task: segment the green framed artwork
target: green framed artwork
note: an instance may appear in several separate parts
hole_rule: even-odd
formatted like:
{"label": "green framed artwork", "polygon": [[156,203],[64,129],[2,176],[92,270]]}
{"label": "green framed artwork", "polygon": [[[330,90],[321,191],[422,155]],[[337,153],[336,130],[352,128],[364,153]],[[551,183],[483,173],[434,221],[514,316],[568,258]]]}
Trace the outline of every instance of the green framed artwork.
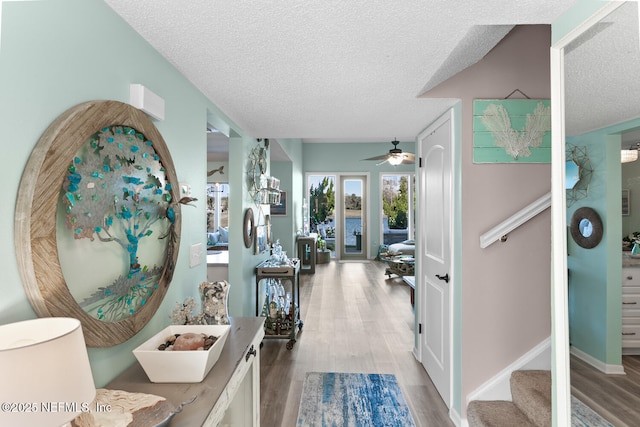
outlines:
{"label": "green framed artwork", "polygon": [[516,99],[479,99],[473,101],[473,163],[551,163],[551,137],[550,100]]}

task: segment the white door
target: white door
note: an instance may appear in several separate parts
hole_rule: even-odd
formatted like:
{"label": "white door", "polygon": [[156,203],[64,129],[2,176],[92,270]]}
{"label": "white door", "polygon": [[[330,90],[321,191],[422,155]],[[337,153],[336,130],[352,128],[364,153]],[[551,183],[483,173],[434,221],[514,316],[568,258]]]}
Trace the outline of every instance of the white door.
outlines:
{"label": "white door", "polygon": [[418,136],[418,148],[422,163],[419,169],[420,195],[420,217],[419,256],[421,261],[418,286],[420,290],[420,318],[421,328],[420,341],[421,361],[448,408],[451,402],[451,289],[452,282],[451,261],[451,211],[451,172],[452,119],[450,114],[446,114]]}

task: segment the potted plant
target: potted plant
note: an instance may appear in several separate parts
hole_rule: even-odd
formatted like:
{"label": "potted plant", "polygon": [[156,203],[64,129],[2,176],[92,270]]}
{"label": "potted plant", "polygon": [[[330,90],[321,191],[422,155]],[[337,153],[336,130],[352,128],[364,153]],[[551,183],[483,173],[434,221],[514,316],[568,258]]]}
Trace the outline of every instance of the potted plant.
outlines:
{"label": "potted plant", "polygon": [[317,253],[316,262],[317,264],[321,264],[328,263],[330,260],[330,251],[326,250],[326,241],[320,236],[318,236],[317,245]]}

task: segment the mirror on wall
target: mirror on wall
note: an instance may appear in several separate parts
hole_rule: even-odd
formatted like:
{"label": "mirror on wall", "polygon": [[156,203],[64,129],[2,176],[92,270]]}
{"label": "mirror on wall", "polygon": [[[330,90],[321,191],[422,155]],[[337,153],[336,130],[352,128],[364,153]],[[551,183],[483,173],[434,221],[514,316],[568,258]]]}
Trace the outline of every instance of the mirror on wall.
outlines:
{"label": "mirror on wall", "polygon": [[[639,114],[638,101],[640,94],[640,62],[637,2],[603,2],[602,18],[588,25],[563,48],[564,84],[564,127],[567,139],[573,141],[600,129],[616,127],[615,137],[625,131],[624,124],[637,119]],[[568,302],[569,334],[568,339],[571,350],[571,392],[578,393],[594,407],[626,415],[637,412],[637,405],[630,409],[628,402],[603,399],[608,380],[605,370],[621,369],[625,362],[620,347],[620,327],[624,328],[620,305],[621,283],[607,283],[612,274],[599,276],[603,271],[590,268],[589,257],[599,253],[595,250],[572,253],[566,265],[558,267],[565,270],[569,266]],[[614,159],[607,156],[612,150],[599,150],[594,140],[585,137],[583,141],[595,150],[589,154],[595,172],[592,187],[584,198],[569,198],[571,190],[567,190],[567,204],[570,214],[575,208],[570,204],[598,206],[603,216],[614,212],[619,216],[620,210],[604,202],[604,180],[615,180],[617,171],[613,169],[621,163],[620,154]],[[583,247],[595,247],[602,231],[598,226],[598,218],[579,213],[577,208],[570,227],[573,239],[588,245]],[[607,250],[614,260],[619,254],[612,256],[610,250],[620,250],[620,244],[609,240],[606,246],[600,245],[599,251]],[[599,376],[600,382],[589,387],[583,374],[588,370]],[[604,234],[616,235],[617,231],[609,227]],[[607,224],[616,224],[615,220],[608,218]],[[617,410],[610,409],[610,404],[617,405]],[[602,145],[608,141],[603,136]]]}
{"label": "mirror on wall", "polygon": [[573,189],[580,179],[579,176],[580,172],[580,168],[578,164],[572,159],[567,161],[566,162],[566,189],[568,190]]}
{"label": "mirror on wall", "polygon": [[207,204],[206,208],[207,216],[207,246],[208,250],[228,250],[229,210],[229,185],[226,183],[207,183]]}
{"label": "mirror on wall", "polygon": [[206,221],[207,247],[209,254],[215,254],[228,250],[229,214],[229,199],[231,190],[228,180],[229,138],[213,126],[208,123],[207,128],[207,169],[206,202]]}
{"label": "mirror on wall", "polygon": [[[627,250],[631,250],[631,235],[637,236],[640,231],[640,160],[621,163],[621,185],[622,195],[621,199],[622,207],[622,236],[627,238],[628,246],[623,249]],[[640,130],[635,129],[622,134],[622,141],[621,149],[628,149],[631,147],[637,147],[637,144],[640,139]]]}

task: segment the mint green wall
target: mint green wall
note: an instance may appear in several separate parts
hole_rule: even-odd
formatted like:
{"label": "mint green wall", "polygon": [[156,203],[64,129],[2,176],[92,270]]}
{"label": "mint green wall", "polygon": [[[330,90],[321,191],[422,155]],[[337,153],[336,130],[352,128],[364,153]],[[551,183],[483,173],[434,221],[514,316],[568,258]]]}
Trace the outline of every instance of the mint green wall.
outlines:
{"label": "mint green wall", "polygon": [[611,2],[600,0],[579,0],[576,4],[552,23],[552,44],[557,42],[566,35],[608,3],[612,3]]}
{"label": "mint green wall", "polygon": [[607,128],[576,137],[566,139],[568,143],[578,146],[585,146],[594,171],[587,197],[576,202],[567,209],[567,221],[569,225],[573,214],[579,208],[584,206],[592,208],[601,216],[604,228],[603,241],[593,249],[580,248],[569,236],[567,244],[569,275],[569,326],[571,345],[576,348],[609,365],[621,365],[621,278],[622,259],[621,252],[622,222],[620,196],[621,192],[620,139],[619,133],[630,125],[626,124]]}
{"label": "mint green wall", "polygon": [[295,222],[295,212],[291,209],[291,205],[296,203],[290,198],[295,194],[292,190],[293,184],[293,162],[271,162],[271,174],[280,179],[280,189],[287,192],[288,201],[287,199],[288,210],[286,216],[271,216],[272,232],[272,238],[274,243],[278,239],[289,257],[295,257],[295,238],[297,230]]}
{"label": "mint green wall", "polygon": [[247,191],[249,187],[248,172],[251,166],[248,159],[252,149],[258,144],[251,138],[231,137],[229,141],[229,165],[230,163],[229,177],[232,188],[236,188],[235,197],[230,197],[229,208],[230,221],[229,232],[229,249],[230,253],[229,266],[229,278],[230,288],[228,305],[231,316],[255,316],[256,295],[255,268],[258,264],[268,257],[268,254],[254,255],[254,248],[245,248],[243,237],[243,221],[245,212],[248,208],[253,210],[255,226],[265,223],[262,212],[251,198],[251,193]]}
{"label": "mint green wall", "polygon": [[[206,121],[226,130],[236,126],[151,47],[101,0],[60,0],[29,2],[2,2],[0,67],[0,138],[3,154],[0,160],[6,202],[1,204],[0,241],[0,269],[3,273],[0,324],[36,318],[23,289],[15,256],[13,222],[16,198],[24,166],[40,136],[53,120],[70,107],[89,100],[106,99],[128,102],[130,83],[142,83],[165,100],[165,120],[155,123],[165,140],[171,153],[179,181],[190,183],[194,195],[204,194],[206,181]],[[133,362],[131,350],[169,323],[169,316],[176,303],[188,296],[197,297],[197,285],[207,278],[205,263],[190,269],[188,261],[189,245],[196,243],[205,243],[205,205],[197,202],[197,208],[183,207],[182,230],[178,262],[169,291],[158,311],[145,329],[125,343],[106,349],[90,349],[89,354],[96,384],[100,388]],[[240,292],[232,288],[234,303],[232,314],[249,314],[250,294],[240,285]],[[243,252],[235,262],[255,266],[254,256]],[[237,231],[230,245],[234,248],[242,244]],[[245,177],[234,176],[240,186]],[[240,140],[241,144],[249,145],[251,140]],[[239,169],[230,162],[230,170]],[[234,162],[244,163],[245,157]]]}
{"label": "mint green wall", "polygon": [[284,140],[277,140],[289,157],[290,161],[271,162],[271,174],[280,179],[280,189],[287,192],[288,202],[288,210],[286,216],[271,216],[272,230],[273,239],[279,239],[288,256],[295,257],[295,241],[298,230],[302,229],[302,214],[303,184],[304,179],[302,154],[303,148],[302,140],[297,139],[288,139]]}
{"label": "mint green wall", "polygon": [[[304,145],[303,160],[305,173],[335,173],[358,172],[370,173],[369,184],[370,189],[369,212],[370,217],[369,252],[373,258],[377,255],[378,248],[381,243],[381,237],[378,230],[381,219],[380,179],[379,174],[383,172],[397,172],[402,173],[415,172],[415,165],[405,165],[393,166],[386,163],[376,167],[376,161],[361,161],[364,159],[384,154],[394,147],[389,143],[353,143],[327,144],[309,143]],[[415,153],[415,142],[401,142],[397,147],[407,152]]]}

